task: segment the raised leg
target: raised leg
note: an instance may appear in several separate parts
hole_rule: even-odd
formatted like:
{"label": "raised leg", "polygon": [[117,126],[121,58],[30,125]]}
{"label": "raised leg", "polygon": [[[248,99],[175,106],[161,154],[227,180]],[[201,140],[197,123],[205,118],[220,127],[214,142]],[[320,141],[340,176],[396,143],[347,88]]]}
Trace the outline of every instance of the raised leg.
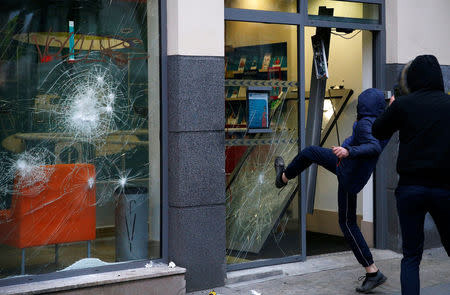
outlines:
{"label": "raised leg", "polygon": [[336,167],[338,158],[334,155],[331,149],[324,148],[316,146],[311,146],[302,150],[292,161],[288,166],[285,171],[285,176],[289,179],[293,179],[312,164],[315,163],[323,167],[331,172],[335,174],[336,172]]}

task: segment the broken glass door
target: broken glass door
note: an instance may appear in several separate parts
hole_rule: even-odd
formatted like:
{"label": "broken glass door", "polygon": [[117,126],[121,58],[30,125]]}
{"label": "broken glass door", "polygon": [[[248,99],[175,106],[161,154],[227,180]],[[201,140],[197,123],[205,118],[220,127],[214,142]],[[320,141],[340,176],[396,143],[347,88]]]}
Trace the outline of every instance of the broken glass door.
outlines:
{"label": "broken glass door", "polygon": [[[288,186],[280,190],[274,186],[275,179],[274,160],[278,155],[289,161],[298,153],[298,116],[297,37],[297,26],[261,24],[239,22],[226,22],[226,80],[225,84],[226,124],[226,179],[227,183],[226,200],[226,242],[228,263],[241,263],[260,259],[275,258],[300,254],[300,233],[298,207],[297,180],[290,181]],[[249,89],[262,86],[269,90],[266,98],[259,100],[258,104],[254,104],[249,95]]]}

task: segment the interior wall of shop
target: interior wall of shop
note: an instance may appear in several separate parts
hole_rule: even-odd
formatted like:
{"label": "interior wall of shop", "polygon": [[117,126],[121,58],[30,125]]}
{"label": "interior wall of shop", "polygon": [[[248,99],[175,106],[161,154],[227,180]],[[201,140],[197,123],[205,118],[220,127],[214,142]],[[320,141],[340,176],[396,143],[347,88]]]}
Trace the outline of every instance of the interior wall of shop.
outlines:
{"label": "interior wall of shop", "polygon": [[[391,89],[396,82],[399,74],[404,65],[418,55],[425,54],[432,54],[436,56],[441,65],[446,93],[450,91],[450,44],[446,28],[450,27],[450,21],[448,17],[448,11],[450,11],[450,2],[445,0],[422,1],[418,0],[399,0],[397,1],[387,1],[385,6],[386,20],[386,89]],[[398,134],[395,134],[385,149],[377,167],[386,175],[386,183],[381,187],[377,187],[377,197],[385,198],[387,202],[387,226],[386,239],[381,243],[377,243],[377,247],[388,248],[401,252],[401,235],[396,208],[394,191],[398,183],[398,175],[396,171],[396,164],[398,149]],[[427,215],[425,222],[425,248],[437,247],[441,245],[439,236],[431,216]]]}
{"label": "interior wall of shop", "polygon": [[187,291],[203,289],[223,285],[225,276],[225,168],[224,101],[224,1],[196,0],[167,0],[167,39],[168,135],[168,199],[169,203],[168,248],[169,260],[186,269]]}
{"label": "interior wall of shop", "polygon": [[[354,93],[338,122],[339,134],[341,143],[347,137],[351,135],[353,122],[356,118],[357,97],[362,90],[372,86],[372,40],[370,32],[364,32],[349,40],[344,39],[335,35],[331,35],[329,65],[330,77],[327,82],[327,87],[343,84],[347,88],[353,89]],[[288,41],[288,50],[287,54],[288,64],[288,80],[297,80],[296,38],[297,32],[295,26],[277,25],[271,25],[241,22],[227,22],[226,29],[226,46],[237,47],[282,42]],[[336,235],[342,235],[337,222],[337,179],[333,174],[320,167],[318,171],[318,177],[316,189],[315,213],[308,217],[307,230]],[[305,74],[306,90],[309,91],[312,66],[312,53],[311,36],[315,34],[315,28],[305,27],[305,47],[303,51],[305,55]],[[373,216],[372,184],[369,184],[366,190],[366,207],[363,211],[363,192],[358,199],[357,214],[363,219],[372,224]],[[325,143],[324,147],[330,147],[338,144],[336,130],[334,129]],[[297,203],[295,199],[291,206],[294,220],[298,218]],[[355,11],[353,16],[362,16],[362,11]],[[365,60],[363,72],[363,58]],[[366,218],[362,216],[365,211]]]}

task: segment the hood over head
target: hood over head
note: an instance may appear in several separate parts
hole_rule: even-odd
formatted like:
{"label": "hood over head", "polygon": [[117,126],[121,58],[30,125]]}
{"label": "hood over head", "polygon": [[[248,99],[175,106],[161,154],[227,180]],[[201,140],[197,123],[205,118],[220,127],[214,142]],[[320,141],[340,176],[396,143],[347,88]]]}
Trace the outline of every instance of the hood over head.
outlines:
{"label": "hood over head", "polygon": [[381,90],[373,88],[369,88],[361,93],[358,98],[357,111],[357,115],[358,119],[367,116],[374,117],[378,117],[382,113],[383,113],[386,105],[383,92]]}
{"label": "hood over head", "polygon": [[424,89],[431,90],[437,90],[444,91],[444,86],[443,77],[442,73],[441,68],[436,57],[432,55],[421,55],[416,57],[413,61],[407,64],[402,72],[401,79],[400,83],[404,89],[408,92],[414,92],[418,90]]}

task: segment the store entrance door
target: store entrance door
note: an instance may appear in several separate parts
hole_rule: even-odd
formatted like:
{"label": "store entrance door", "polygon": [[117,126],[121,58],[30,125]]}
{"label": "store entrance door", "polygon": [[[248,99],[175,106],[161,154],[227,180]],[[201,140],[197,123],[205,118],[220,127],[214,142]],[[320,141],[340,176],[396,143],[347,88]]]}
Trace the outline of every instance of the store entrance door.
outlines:
{"label": "store entrance door", "polygon": [[[325,148],[342,145],[343,141],[352,134],[352,126],[356,119],[356,109],[358,96],[363,90],[372,87],[372,36],[371,32],[359,30],[351,30],[329,29],[329,38],[327,60],[326,77],[322,78],[321,83],[314,81],[319,74],[313,61],[317,60],[313,49],[314,37],[318,31],[316,27],[305,27],[305,81],[307,97],[310,92],[312,98],[306,100],[307,123],[306,128],[306,145],[319,145]],[[337,178],[334,174],[319,166],[316,172],[310,170],[307,174],[306,188],[308,199],[308,211],[306,217],[306,252],[307,256],[351,250],[344,238],[338,222],[338,206],[337,202],[338,186]],[[356,215],[358,223],[369,245],[373,245],[373,189],[371,183],[358,195]],[[314,143],[311,137],[313,131],[317,132]],[[322,98],[321,105],[316,101],[318,96]]]}

